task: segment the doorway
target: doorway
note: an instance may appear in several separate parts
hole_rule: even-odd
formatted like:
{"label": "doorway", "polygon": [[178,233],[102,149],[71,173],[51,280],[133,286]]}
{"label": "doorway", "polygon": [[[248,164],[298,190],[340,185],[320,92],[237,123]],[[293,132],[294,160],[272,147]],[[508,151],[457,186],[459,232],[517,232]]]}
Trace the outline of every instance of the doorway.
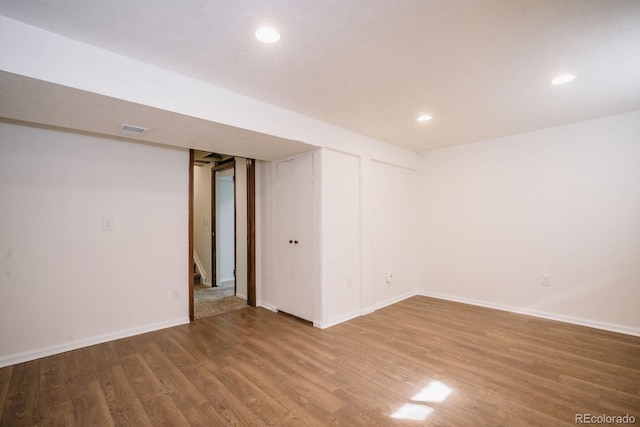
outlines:
{"label": "doorway", "polygon": [[210,316],[256,304],[255,295],[255,160],[190,150],[189,208],[189,257],[193,267],[189,272],[189,312],[191,320]]}
{"label": "doorway", "polygon": [[220,290],[224,289],[223,295],[227,296],[236,295],[236,283],[235,279],[236,273],[236,239],[235,184],[235,166],[231,164],[223,169],[212,169],[211,203],[212,232],[211,236],[213,277],[212,285]]}

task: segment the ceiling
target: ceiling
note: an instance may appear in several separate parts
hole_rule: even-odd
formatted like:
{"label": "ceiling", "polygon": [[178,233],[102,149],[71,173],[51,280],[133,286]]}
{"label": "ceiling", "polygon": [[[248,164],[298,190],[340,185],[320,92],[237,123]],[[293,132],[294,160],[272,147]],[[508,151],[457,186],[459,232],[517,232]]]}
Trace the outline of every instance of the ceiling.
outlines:
{"label": "ceiling", "polygon": [[[640,109],[640,0],[183,0],[178,3],[173,0],[0,0],[0,14],[8,17],[157,66],[417,152],[606,116]],[[281,40],[274,44],[262,44],[255,39],[253,32],[267,22],[281,32]],[[551,86],[548,81],[562,73],[574,73],[578,78],[563,86]],[[417,123],[416,116],[427,113],[434,117],[429,122]]]}

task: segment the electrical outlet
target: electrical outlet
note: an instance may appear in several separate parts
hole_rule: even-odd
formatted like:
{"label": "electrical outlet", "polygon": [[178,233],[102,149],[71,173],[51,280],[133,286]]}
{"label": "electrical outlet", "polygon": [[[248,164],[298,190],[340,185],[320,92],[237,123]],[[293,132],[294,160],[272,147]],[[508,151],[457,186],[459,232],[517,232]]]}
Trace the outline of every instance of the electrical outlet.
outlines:
{"label": "electrical outlet", "polygon": [[179,294],[178,289],[172,289],[172,299],[176,300],[179,299]]}
{"label": "electrical outlet", "polygon": [[551,286],[551,279],[549,275],[542,275],[541,278],[541,285],[544,286]]}
{"label": "electrical outlet", "polygon": [[104,219],[103,217],[103,231],[112,231],[113,229],[113,220],[114,219],[105,217]]}
{"label": "electrical outlet", "polygon": [[386,275],[386,282],[387,284],[391,284],[393,280],[393,276],[392,272],[387,272]]}

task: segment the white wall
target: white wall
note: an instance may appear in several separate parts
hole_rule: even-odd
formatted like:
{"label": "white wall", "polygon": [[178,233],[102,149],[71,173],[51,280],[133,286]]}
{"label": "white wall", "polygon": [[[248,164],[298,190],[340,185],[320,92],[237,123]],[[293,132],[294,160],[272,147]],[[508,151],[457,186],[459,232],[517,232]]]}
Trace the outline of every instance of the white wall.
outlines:
{"label": "white wall", "polygon": [[[2,264],[0,275],[0,367],[69,349],[169,326],[188,322],[188,299],[186,290],[188,238],[188,153],[182,150],[135,144],[83,135],[0,123],[0,257]],[[113,231],[103,231],[103,218],[113,219]],[[179,299],[172,299],[172,289],[178,289]]]}
{"label": "white wall", "polygon": [[[346,314],[366,310],[377,304],[370,282],[373,258],[371,245],[373,232],[372,203],[373,188],[371,173],[371,161],[376,160],[416,170],[420,158],[417,154],[263,102],[123,56],[0,16],[0,47],[4,53],[0,58],[0,69],[13,73],[199,118],[315,145],[358,157],[360,164],[360,178],[358,196],[361,200],[357,214],[361,224],[360,241],[331,247],[339,254],[357,244],[364,248],[360,254],[360,275],[363,284],[360,288],[360,303],[346,308],[338,297],[327,302],[327,313],[344,319]],[[272,285],[265,271],[260,271],[265,281],[257,284],[267,306]],[[349,272],[338,266],[333,275],[343,280]],[[194,148],[207,150],[211,141],[203,139],[202,145]],[[273,231],[265,228],[260,238],[268,238]],[[330,170],[330,163],[322,166],[322,173]],[[349,216],[356,207],[351,206]],[[243,264],[239,258],[236,266]],[[262,196],[262,203],[269,204]],[[332,309],[333,303],[340,306]]]}
{"label": "white wall", "polygon": [[[617,330],[640,334],[640,153],[640,111],[547,129],[424,153],[420,167],[420,187],[422,236],[420,246],[421,285],[424,292]],[[551,287],[540,286],[542,274],[550,275]]]}
{"label": "white wall", "polygon": [[194,251],[197,255],[206,273],[206,283],[211,284],[212,278],[212,258],[211,235],[212,231],[211,216],[211,169],[210,165],[194,166]]}
{"label": "white wall", "polygon": [[[372,280],[374,303],[385,305],[414,293],[417,289],[417,264],[416,247],[419,225],[417,213],[418,205],[416,197],[417,189],[417,175],[416,171],[377,161],[373,161],[372,166],[373,187],[372,204],[373,235],[372,242],[373,253]],[[386,278],[387,271],[392,273],[392,283],[387,283]]]}
{"label": "white wall", "polygon": [[[414,294],[417,290],[417,276],[415,247],[418,237],[416,230],[416,211],[417,205],[415,201],[417,174],[415,170],[386,163],[379,152],[372,155],[365,152],[356,155],[325,148],[322,159],[322,222],[323,316],[320,326],[326,327],[369,312]],[[395,274],[392,284],[386,284],[385,273],[390,270]]]}
{"label": "white wall", "polygon": [[359,315],[361,311],[360,291],[362,284],[360,278],[361,261],[360,242],[361,229],[360,224],[360,157],[332,150],[324,150],[322,158],[323,171],[322,178],[322,265],[323,277],[322,306],[323,310],[321,319],[325,323],[334,323],[340,319],[349,318]]}

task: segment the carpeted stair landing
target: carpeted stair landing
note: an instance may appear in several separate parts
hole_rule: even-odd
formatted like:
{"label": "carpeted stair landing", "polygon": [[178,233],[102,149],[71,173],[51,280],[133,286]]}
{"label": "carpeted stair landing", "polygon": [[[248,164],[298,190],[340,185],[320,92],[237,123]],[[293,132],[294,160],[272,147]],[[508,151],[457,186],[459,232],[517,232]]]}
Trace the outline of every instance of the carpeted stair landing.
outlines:
{"label": "carpeted stair landing", "polygon": [[200,284],[194,285],[194,317],[196,320],[221,314],[228,312],[237,310],[248,307],[247,301],[241,298],[234,296],[234,282],[227,282],[218,287],[212,287]]}

